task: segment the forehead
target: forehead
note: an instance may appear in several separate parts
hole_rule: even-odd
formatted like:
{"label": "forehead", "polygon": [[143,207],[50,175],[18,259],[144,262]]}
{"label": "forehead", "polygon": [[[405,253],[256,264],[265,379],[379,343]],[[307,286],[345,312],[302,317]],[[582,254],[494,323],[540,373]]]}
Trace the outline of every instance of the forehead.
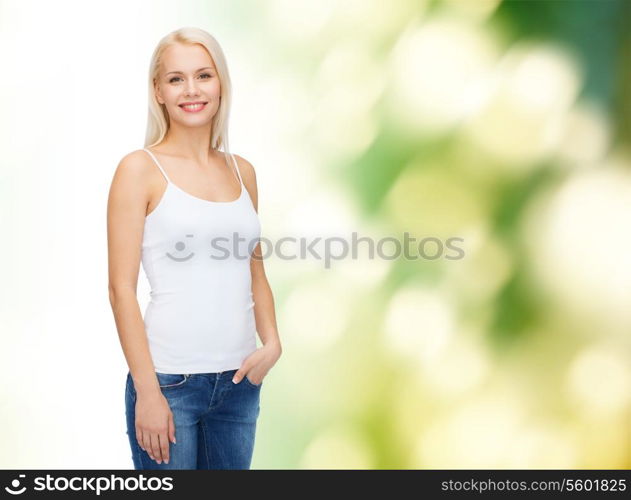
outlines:
{"label": "forehead", "polygon": [[172,71],[194,72],[201,67],[208,67],[215,68],[214,62],[204,47],[198,44],[190,45],[178,44],[167,47],[162,55],[162,72],[165,73]]}

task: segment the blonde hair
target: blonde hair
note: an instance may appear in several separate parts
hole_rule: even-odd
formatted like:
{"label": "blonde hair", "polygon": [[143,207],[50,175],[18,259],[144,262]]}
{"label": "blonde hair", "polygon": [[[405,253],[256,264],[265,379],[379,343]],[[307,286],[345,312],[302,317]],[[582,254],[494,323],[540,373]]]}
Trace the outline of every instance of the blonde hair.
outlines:
{"label": "blonde hair", "polygon": [[150,147],[160,142],[165,137],[170,125],[169,117],[165,106],[157,101],[155,93],[155,83],[158,79],[164,51],[168,47],[178,43],[188,45],[199,44],[205,48],[213,60],[220,81],[221,93],[220,103],[212,122],[211,148],[218,150],[223,145],[223,151],[229,154],[228,139],[228,125],[232,91],[229,73],[226,60],[220,45],[214,37],[204,30],[194,27],[183,27],[168,34],[160,40],[153,53],[150,64],[149,73],[148,117],[145,141],[145,147]]}

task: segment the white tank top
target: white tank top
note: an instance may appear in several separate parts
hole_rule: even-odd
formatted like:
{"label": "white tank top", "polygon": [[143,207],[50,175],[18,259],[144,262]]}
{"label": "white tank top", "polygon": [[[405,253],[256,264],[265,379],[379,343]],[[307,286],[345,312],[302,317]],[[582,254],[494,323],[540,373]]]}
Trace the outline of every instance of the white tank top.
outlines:
{"label": "white tank top", "polygon": [[260,220],[242,180],[236,161],[231,154],[242,192],[236,200],[225,202],[208,201],[189,194],[171,182],[165,171],[151,151],[143,148],[151,157],[166,178],[167,187],[159,203],[151,213],[146,216],[142,244],[142,265],[151,287],[150,300],[144,313],[144,322],[155,371],[164,373],[185,374],[220,372],[239,368],[243,360],[257,348],[253,297],[251,289],[250,258],[260,236]]}

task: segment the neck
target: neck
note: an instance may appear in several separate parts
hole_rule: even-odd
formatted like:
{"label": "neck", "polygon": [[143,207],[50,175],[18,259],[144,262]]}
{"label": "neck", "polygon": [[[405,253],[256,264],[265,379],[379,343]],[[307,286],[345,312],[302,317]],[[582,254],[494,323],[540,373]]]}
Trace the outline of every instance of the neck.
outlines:
{"label": "neck", "polygon": [[169,154],[186,158],[192,160],[201,165],[205,165],[208,161],[209,156],[214,157],[219,155],[218,151],[211,148],[210,140],[211,136],[211,125],[194,128],[187,127],[183,128],[175,124],[169,130],[160,144]]}

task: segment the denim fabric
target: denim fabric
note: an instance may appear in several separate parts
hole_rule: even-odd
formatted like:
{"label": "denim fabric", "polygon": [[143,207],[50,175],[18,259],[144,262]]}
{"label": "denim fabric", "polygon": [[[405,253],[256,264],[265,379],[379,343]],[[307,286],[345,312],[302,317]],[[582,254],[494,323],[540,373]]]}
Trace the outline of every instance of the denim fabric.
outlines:
{"label": "denim fabric", "polygon": [[237,385],[231,381],[237,369],[222,372],[197,374],[172,374],[156,373],[161,391],[169,403],[174,419],[176,444],[169,442],[169,463],[157,463],[140,446],[136,438],[135,425],[135,415],[136,393],[131,374],[127,374],[125,398],[127,432],[131,448],[133,465],[136,470],[156,469],[249,469],[253,452],[257,419],[260,412],[260,391],[263,384],[254,384],[245,376]]}

